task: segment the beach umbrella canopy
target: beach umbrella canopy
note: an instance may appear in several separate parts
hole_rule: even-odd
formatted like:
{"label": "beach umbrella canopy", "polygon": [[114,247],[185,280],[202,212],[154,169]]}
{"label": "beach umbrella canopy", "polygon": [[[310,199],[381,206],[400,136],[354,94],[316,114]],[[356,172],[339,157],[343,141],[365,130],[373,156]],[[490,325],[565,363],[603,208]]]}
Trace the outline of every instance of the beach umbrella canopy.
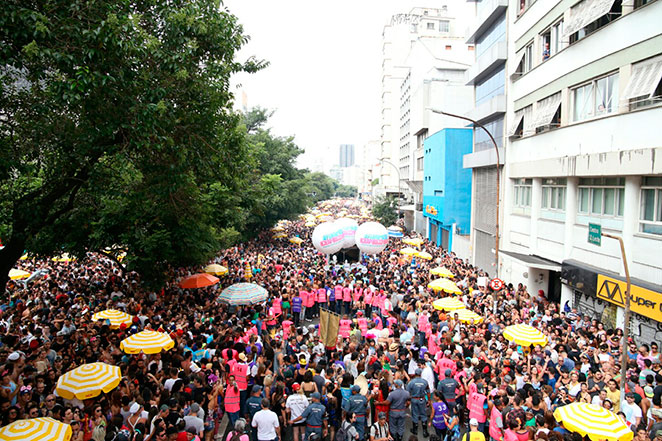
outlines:
{"label": "beach umbrella canopy", "polygon": [[422,239],[418,238],[406,238],[401,241],[404,243],[411,246],[420,247],[423,243],[424,242]]}
{"label": "beach umbrella canopy", "polygon": [[433,303],[433,307],[438,310],[442,310],[449,311],[457,310],[466,309],[466,305],[461,301],[454,297],[447,297],[435,300]]}
{"label": "beach umbrella canopy", "polygon": [[409,256],[412,256],[418,253],[418,250],[408,247],[401,249],[400,252],[401,254]]}
{"label": "beach umbrella canopy", "polygon": [[74,397],[82,401],[88,399],[96,397],[102,392],[107,393],[113,390],[119,385],[121,378],[121,372],[119,367],[110,365],[105,363],[97,362],[82,365],[60,376],[57,382],[56,389],[58,395],[66,399],[73,399]]}
{"label": "beach umbrella canopy", "polygon": [[141,352],[148,354],[154,354],[163,351],[167,351],[173,348],[175,343],[168,334],[150,330],[144,330],[122,340],[119,347],[126,353],[131,354],[137,354]]}
{"label": "beach umbrella canopy", "polygon": [[304,241],[299,237],[293,237],[289,239],[289,243],[290,242],[297,245],[301,245]]}
{"label": "beach umbrella canopy", "polygon": [[72,434],[72,430],[69,424],[62,423],[49,417],[37,418],[19,420],[0,428],[0,440],[13,441],[70,441]]}
{"label": "beach umbrella canopy", "polygon": [[223,290],[218,299],[219,302],[235,305],[244,305],[260,303],[266,301],[268,295],[267,290],[259,285],[251,283],[237,283]]}
{"label": "beach umbrella canopy", "polygon": [[273,227],[271,230],[274,232],[280,232],[284,231],[284,228],[281,226],[280,225]]}
{"label": "beach umbrella canopy", "polygon": [[545,346],[547,343],[547,337],[539,330],[527,324],[518,324],[506,327],[503,331],[504,337],[508,340],[516,343],[521,346],[527,346],[538,345]]}
{"label": "beach umbrella canopy", "polygon": [[200,273],[184,278],[179,284],[180,287],[185,289],[196,288],[200,288],[210,286],[215,284],[219,282],[218,278],[212,275],[204,273]]}
{"label": "beach umbrella canopy", "polygon": [[404,235],[401,227],[394,225],[387,229],[389,237],[400,238],[402,238]]}
{"label": "beach umbrella canopy", "polygon": [[53,256],[52,261],[57,262],[69,262],[74,260],[76,260],[67,253],[65,253],[60,256],[54,257]]}
{"label": "beach umbrella canopy", "polygon": [[454,274],[444,267],[438,267],[430,270],[430,274],[443,277],[446,278],[450,278],[454,277]]}
{"label": "beach umbrella canopy", "polygon": [[459,309],[453,311],[453,315],[458,313],[458,318],[461,322],[465,323],[469,323],[478,324],[483,322],[483,317],[472,311],[468,309]]}
{"label": "beach umbrella canopy", "polygon": [[634,434],[616,414],[600,406],[586,403],[575,402],[573,403],[559,407],[554,412],[554,417],[558,422],[562,422],[564,427],[569,431],[578,433],[583,436],[587,436],[593,441],[632,441]]}
{"label": "beach umbrella canopy", "polygon": [[121,311],[116,310],[112,309],[108,309],[94,314],[92,317],[92,321],[108,320],[111,328],[119,328],[123,323],[129,326],[132,324],[133,317],[130,315]]}
{"label": "beach umbrella canopy", "polygon": [[435,291],[444,291],[448,293],[457,294],[461,294],[462,292],[453,281],[445,278],[440,278],[434,280],[428,284],[428,288],[429,288]]}
{"label": "beach umbrella canopy", "polygon": [[415,256],[421,259],[428,260],[432,260],[432,255],[424,251],[423,251],[416,253]]}
{"label": "beach umbrella canopy", "polygon": [[28,277],[32,274],[31,273],[23,270],[17,269],[10,269],[9,274],[10,281],[11,280],[18,280],[23,279]]}
{"label": "beach umbrella canopy", "polygon": [[273,235],[273,239],[277,239],[286,238],[287,236],[287,235],[283,233],[281,233]]}
{"label": "beach umbrella canopy", "polygon": [[212,264],[205,267],[204,270],[205,273],[214,275],[218,275],[220,276],[228,274],[228,268],[225,267],[221,265],[216,264]]}
{"label": "beach umbrella canopy", "polygon": [[313,227],[317,224],[316,223],[312,221],[309,221],[304,224],[305,227]]}

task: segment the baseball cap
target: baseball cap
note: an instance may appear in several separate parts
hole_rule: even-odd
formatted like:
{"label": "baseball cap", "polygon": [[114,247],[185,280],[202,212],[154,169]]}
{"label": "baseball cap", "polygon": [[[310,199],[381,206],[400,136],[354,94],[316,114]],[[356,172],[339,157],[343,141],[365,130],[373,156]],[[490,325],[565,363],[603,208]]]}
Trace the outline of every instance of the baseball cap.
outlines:
{"label": "baseball cap", "polygon": [[652,387],[651,386],[647,386],[645,387],[644,388],[644,392],[647,398],[652,398],[654,395],[654,391]]}
{"label": "baseball cap", "polygon": [[359,385],[353,385],[351,389],[351,391],[356,392],[360,392],[361,388]]}
{"label": "baseball cap", "polygon": [[311,394],[311,398],[316,399],[320,399],[321,397],[321,395],[317,392],[315,392]]}
{"label": "baseball cap", "polygon": [[262,389],[263,388],[259,385],[254,385],[252,388],[252,394],[254,394],[261,391]]}
{"label": "baseball cap", "polygon": [[379,412],[378,417],[380,419],[385,419],[386,417],[386,413],[384,412]]}
{"label": "baseball cap", "polygon": [[8,356],[8,360],[11,361],[15,361],[19,360],[20,356],[20,355],[17,351],[13,352]]}
{"label": "baseball cap", "polygon": [[160,411],[163,412],[168,411],[170,409],[168,405],[164,404],[160,406]]}
{"label": "baseball cap", "polygon": [[659,431],[656,431],[655,435],[656,439],[658,437],[662,437],[662,430],[658,430]]}
{"label": "baseball cap", "polygon": [[471,418],[470,421],[470,426],[478,426],[479,424],[477,419],[475,418]]}
{"label": "baseball cap", "polygon": [[446,377],[448,377],[452,376],[452,372],[451,369],[446,369],[445,374]]}
{"label": "baseball cap", "polygon": [[292,384],[292,390],[294,391],[298,391],[300,388],[301,387],[300,384],[295,382],[295,383]]}

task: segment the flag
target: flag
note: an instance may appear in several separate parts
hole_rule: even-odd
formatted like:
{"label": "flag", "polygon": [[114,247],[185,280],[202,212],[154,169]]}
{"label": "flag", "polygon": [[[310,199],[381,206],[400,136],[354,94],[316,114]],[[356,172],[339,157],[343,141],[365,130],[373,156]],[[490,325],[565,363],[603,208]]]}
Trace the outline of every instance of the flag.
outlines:
{"label": "flag", "polygon": [[320,312],[320,324],[319,329],[321,342],[328,348],[332,348],[336,347],[337,340],[339,329],[339,324],[340,316],[321,307]]}

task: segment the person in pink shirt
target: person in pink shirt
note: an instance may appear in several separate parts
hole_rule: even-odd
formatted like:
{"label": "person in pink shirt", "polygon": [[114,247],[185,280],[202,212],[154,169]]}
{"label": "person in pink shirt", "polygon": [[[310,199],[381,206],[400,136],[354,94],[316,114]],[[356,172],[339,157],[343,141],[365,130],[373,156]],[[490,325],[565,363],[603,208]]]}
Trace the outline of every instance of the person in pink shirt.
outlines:
{"label": "person in pink shirt", "polygon": [[306,311],[305,315],[306,321],[311,322],[313,317],[315,302],[316,293],[311,290],[307,292],[306,299]]}
{"label": "person in pink shirt", "polygon": [[373,297],[373,293],[371,289],[367,288],[364,291],[364,303],[366,317],[371,315]]}
{"label": "person in pink shirt", "polygon": [[351,309],[352,291],[348,284],[343,287],[343,290],[344,312],[349,315],[351,313]]}
{"label": "person in pink shirt", "polygon": [[321,287],[317,289],[317,298],[318,308],[327,308],[327,296],[325,287]]}
{"label": "person in pink shirt", "polygon": [[291,327],[293,324],[293,322],[289,320],[285,320],[282,322],[283,334],[283,340],[286,341],[289,339],[289,336],[291,332]]}
{"label": "person in pink shirt", "polygon": [[343,300],[343,286],[338,283],[337,283],[334,288],[335,304],[336,302],[335,308],[335,312],[339,314],[343,313],[342,312]]}
{"label": "person in pink shirt", "polygon": [[349,320],[348,316],[345,314],[341,320],[339,322],[339,335],[344,338],[349,338],[351,330],[351,324],[352,324],[351,320]]}
{"label": "person in pink shirt", "polygon": [[358,310],[357,315],[357,321],[358,327],[361,331],[361,335],[364,336],[367,334],[368,328],[368,323],[367,319],[363,316],[363,312]]}

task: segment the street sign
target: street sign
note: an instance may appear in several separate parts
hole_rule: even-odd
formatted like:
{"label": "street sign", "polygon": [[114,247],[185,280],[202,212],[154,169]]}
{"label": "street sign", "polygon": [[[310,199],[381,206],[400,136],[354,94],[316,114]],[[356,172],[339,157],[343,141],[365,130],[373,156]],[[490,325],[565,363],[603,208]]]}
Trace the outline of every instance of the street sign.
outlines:
{"label": "street sign", "polygon": [[601,225],[589,223],[588,226],[588,243],[596,245],[601,247],[601,239],[602,235],[601,230]]}
{"label": "street sign", "polygon": [[496,279],[492,279],[489,283],[490,288],[494,291],[498,291],[504,288],[505,284],[504,283],[501,279],[495,278]]}

